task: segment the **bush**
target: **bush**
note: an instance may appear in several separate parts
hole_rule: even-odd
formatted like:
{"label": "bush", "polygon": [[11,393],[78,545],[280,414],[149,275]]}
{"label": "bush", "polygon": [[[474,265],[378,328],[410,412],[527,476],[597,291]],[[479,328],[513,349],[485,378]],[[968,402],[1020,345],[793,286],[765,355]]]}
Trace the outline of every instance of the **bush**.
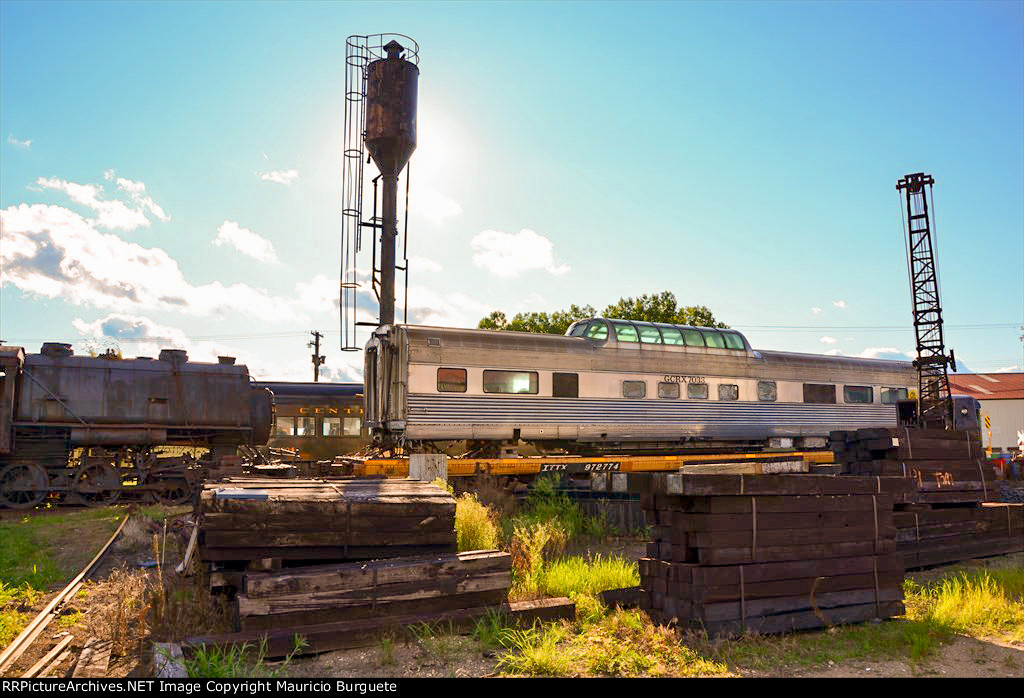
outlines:
{"label": "bush", "polygon": [[456,501],[455,525],[456,529],[458,551],[498,549],[500,540],[500,530],[494,519],[494,515],[489,508],[482,504],[475,494],[463,493]]}

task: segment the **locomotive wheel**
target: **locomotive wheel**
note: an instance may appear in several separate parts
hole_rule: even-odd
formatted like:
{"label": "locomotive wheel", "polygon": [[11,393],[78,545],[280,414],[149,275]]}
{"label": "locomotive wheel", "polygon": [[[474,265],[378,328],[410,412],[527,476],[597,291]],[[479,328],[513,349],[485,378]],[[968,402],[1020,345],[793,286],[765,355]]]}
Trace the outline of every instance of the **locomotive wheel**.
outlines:
{"label": "locomotive wheel", "polygon": [[42,502],[48,494],[48,477],[44,469],[34,464],[12,464],[0,471],[0,504],[15,509],[26,509],[34,507]]}
{"label": "locomotive wheel", "polygon": [[120,495],[120,478],[111,466],[103,464],[92,464],[84,467],[76,477],[73,491],[86,505],[95,506],[109,504],[117,501]]}
{"label": "locomotive wheel", "polygon": [[157,501],[161,504],[168,506],[177,506],[187,503],[191,497],[191,489],[188,484],[184,479],[169,479],[160,482],[158,487],[154,491]]}

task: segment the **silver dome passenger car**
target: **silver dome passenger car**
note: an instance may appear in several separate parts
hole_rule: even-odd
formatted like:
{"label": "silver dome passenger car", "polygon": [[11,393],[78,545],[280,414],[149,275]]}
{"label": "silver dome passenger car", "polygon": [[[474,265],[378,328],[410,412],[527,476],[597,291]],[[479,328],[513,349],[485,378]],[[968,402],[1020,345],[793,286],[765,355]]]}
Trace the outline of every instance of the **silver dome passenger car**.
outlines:
{"label": "silver dome passenger car", "polygon": [[911,362],[754,350],[739,331],[598,318],[576,321],[564,336],[513,332],[400,325],[380,327],[365,347],[365,420],[375,439],[384,441],[523,440],[554,447],[585,445],[607,449],[662,449],[764,446],[771,437],[793,437],[795,446],[822,445],[831,430],[897,425],[896,401],[907,398],[917,379]]}

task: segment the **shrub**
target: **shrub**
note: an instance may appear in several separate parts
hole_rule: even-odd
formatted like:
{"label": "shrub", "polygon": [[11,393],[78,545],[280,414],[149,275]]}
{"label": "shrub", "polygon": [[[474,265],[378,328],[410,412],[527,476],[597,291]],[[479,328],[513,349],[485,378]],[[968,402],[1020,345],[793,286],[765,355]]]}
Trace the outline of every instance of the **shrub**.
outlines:
{"label": "shrub", "polygon": [[498,549],[500,540],[500,530],[494,519],[494,514],[490,509],[481,503],[475,494],[463,493],[456,501],[455,523],[457,539],[457,547],[458,551]]}

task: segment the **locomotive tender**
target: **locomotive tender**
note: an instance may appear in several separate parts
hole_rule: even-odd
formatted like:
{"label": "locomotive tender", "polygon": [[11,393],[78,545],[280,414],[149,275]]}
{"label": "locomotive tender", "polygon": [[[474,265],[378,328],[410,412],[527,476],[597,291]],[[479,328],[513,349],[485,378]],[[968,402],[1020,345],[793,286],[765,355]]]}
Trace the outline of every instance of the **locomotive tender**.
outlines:
{"label": "locomotive tender", "polygon": [[[40,354],[25,354],[23,347],[0,346],[0,506],[24,508],[37,505],[51,492],[76,494],[90,502],[114,498],[121,487],[125,458],[135,460],[134,481],[138,486],[169,463],[152,452],[154,446],[188,446],[210,449],[211,458],[234,454],[237,446],[267,444],[273,419],[272,394],[266,389],[252,386],[246,366],[235,365],[232,357],[221,357],[218,364],[190,362],[184,350],[162,350],[158,359],[74,356],[69,344],[45,343]],[[166,493],[176,500],[188,489],[181,473]]]}
{"label": "locomotive tender", "polygon": [[908,397],[917,379],[911,362],[753,350],[743,335],[732,330],[597,318],[576,321],[563,335],[399,325],[381,326],[366,345],[364,379],[366,424],[375,440],[402,443],[453,440],[527,441],[571,450],[763,448],[774,437],[789,437],[797,447],[824,447],[830,431],[897,425],[897,402]]}

